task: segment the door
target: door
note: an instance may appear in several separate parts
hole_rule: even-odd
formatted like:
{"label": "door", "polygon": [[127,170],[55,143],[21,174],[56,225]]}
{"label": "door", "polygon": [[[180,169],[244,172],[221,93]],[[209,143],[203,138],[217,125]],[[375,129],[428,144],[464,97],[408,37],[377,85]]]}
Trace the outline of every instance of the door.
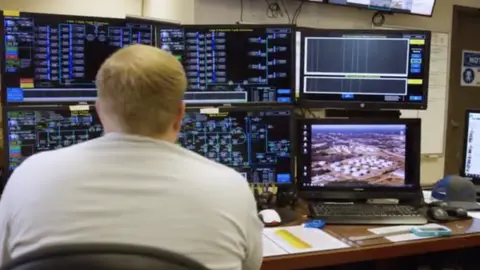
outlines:
{"label": "door", "polygon": [[448,100],[447,126],[445,156],[445,175],[450,174],[459,174],[463,157],[463,140],[465,124],[465,110],[468,108],[476,108],[480,109],[480,87],[461,87],[461,79],[462,51],[467,50],[480,51],[480,38],[477,37],[480,32],[480,10],[478,9],[458,6],[454,6],[453,15],[453,21],[451,37],[450,78]]}

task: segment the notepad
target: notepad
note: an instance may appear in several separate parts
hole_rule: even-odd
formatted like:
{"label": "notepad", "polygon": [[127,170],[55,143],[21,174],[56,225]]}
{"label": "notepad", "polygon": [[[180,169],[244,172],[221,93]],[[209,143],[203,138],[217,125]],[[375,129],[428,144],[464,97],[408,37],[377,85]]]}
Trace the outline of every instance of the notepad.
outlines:
{"label": "notepad", "polygon": [[406,225],[398,226],[391,226],[372,229],[367,230],[375,234],[388,234],[398,232],[400,234],[384,237],[388,240],[392,242],[401,242],[405,241],[418,240],[427,238],[429,237],[421,237],[417,236],[412,233],[401,233],[406,230],[410,230],[414,227],[427,227],[429,228],[442,227],[441,225],[433,223],[429,224],[428,224],[420,226]]}
{"label": "notepad", "polygon": [[[263,234],[264,238],[264,256],[271,256],[287,254],[291,254],[340,249],[351,247],[350,246],[334,237],[322,230],[314,228],[306,228],[302,226],[289,226],[291,227],[268,228],[264,229]],[[277,248],[284,250],[283,254]],[[275,244],[276,246],[271,246],[271,243]]]}

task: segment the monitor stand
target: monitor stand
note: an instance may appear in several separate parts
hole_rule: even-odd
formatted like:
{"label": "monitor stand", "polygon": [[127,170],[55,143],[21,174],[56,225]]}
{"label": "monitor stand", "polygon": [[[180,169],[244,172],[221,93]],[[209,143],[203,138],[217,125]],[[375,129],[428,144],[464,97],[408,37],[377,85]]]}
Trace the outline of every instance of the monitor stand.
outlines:
{"label": "monitor stand", "polygon": [[371,119],[399,119],[402,113],[398,110],[379,110],[375,111],[371,110],[354,110],[332,109],[325,109],[325,118],[340,118],[359,119],[357,118],[366,119],[364,118]]}

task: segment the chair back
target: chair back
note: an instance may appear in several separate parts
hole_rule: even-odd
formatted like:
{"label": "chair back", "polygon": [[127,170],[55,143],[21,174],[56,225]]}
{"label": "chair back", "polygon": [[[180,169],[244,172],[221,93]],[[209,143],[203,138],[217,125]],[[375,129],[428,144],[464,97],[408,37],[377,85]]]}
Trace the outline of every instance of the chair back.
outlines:
{"label": "chair back", "polygon": [[74,244],[76,245],[54,246],[45,248],[26,254],[15,259],[0,268],[3,270],[90,270],[209,270],[194,260],[180,254],[165,250],[140,246],[116,244]]}

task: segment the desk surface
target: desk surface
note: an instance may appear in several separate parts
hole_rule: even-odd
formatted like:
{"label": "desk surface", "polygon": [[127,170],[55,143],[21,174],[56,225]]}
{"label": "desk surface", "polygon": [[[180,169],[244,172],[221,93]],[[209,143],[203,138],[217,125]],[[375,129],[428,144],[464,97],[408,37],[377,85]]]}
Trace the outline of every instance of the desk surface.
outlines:
{"label": "desk surface", "polygon": [[[422,240],[401,242],[393,243],[384,238],[379,238],[365,241],[362,243],[353,243],[349,242],[350,248],[346,249],[312,253],[271,257],[265,258],[261,269],[270,270],[295,269],[300,269],[331,266],[365,261],[380,260],[405,256],[409,256],[437,252],[480,246],[480,219],[472,219],[472,220],[453,222],[444,224],[453,230],[453,236],[445,238],[434,238]],[[326,226],[325,231],[342,240],[348,242],[347,238],[353,236],[362,236],[372,234],[367,230],[379,226]]]}

